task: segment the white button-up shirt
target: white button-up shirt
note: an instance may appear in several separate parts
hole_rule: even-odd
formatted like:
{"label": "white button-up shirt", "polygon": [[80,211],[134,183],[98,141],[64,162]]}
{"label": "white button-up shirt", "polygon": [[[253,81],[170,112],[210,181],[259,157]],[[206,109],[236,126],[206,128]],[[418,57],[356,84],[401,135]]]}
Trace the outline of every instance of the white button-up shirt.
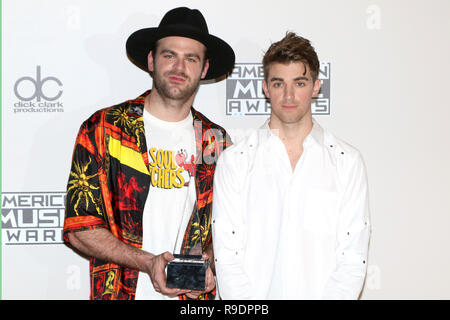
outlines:
{"label": "white button-up shirt", "polygon": [[327,132],[314,120],[313,129],[304,141],[302,154],[293,171],[286,150],[280,138],[269,129],[268,122],[240,142],[225,150],[218,161],[214,179],[213,222],[212,226],[218,293],[222,299],[358,299],[362,288],[367,268],[367,257],[370,232],[367,179],[364,164],[360,154],[356,149]]}

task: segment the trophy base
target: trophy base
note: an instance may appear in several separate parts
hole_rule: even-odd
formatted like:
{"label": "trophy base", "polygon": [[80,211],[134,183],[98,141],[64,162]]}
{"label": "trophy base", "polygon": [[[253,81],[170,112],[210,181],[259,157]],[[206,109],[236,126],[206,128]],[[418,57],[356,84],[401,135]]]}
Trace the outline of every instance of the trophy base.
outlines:
{"label": "trophy base", "polygon": [[174,288],[192,290],[204,291],[206,284],[206,271],[209,265],[209,261],[202,260],[202,255],[174,255],[175,259],[169,262],[167,266],[167,279],[166,286],[169,288]]}

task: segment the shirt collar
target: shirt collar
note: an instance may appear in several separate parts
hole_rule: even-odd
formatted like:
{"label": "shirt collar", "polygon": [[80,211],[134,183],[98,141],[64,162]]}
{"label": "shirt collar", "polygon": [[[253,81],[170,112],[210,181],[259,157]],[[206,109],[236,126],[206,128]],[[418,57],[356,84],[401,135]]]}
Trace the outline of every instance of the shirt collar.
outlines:
{"label": "shirt collar", "polygon": [[[315,144],[322,146],[324,143],[324,133],[323,129],[319,124],[314,118],[312,118],[313,124],[312,130],[311,131],[305,139],[303,145],[305,146],[309,146]],[[269,128],[269,124],[270,118],[268,118],[260,128],[260,137],[266,140],[270,139],[274,137],[279,137]]]}

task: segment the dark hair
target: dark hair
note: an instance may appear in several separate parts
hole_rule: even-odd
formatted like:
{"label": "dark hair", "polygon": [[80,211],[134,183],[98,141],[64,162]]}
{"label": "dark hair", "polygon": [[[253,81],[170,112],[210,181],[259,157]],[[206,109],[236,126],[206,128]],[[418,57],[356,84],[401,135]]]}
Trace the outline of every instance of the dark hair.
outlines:
{"label": "dark hair", "polygon": [[265,54],[262,61],[264,70],[264,76],[267,81],[269,65],[273,63],[281,63],[286,64],[292,62],[301,62],[309,66],[309,68],[314,82],[317,79],[319,71],[319,60],[317,55],[309,40],[299,36],[292,32],[287,32],[285,37],[279,41],[271,44],[271,45]]}

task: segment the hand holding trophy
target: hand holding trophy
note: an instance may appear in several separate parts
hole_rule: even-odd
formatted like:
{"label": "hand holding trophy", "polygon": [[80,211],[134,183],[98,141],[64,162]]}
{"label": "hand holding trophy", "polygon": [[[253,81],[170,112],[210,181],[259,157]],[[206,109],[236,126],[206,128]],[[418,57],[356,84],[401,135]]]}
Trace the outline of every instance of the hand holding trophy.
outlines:
{"label": "hand holding trophy", "polygon": [[[198,292],[193,296],[198,296],[201,292],[210,291],[215,287],[215,282],[210,266],[209,257],[207,253],[203,251],[203,235],[197,208],[195,206],[190,221],[192,232],[199,236],[193,237],[196,240],[188,242],[182,234],[184,235],[183,220],[181,222],[174,248],[174,260],[169,261],[167,265],[166,278],[166,287],[172,288],[192,290]],[[179,239],[183,239],[183,243],[179,244]],[[178,253],[176,253],[176,248],[180,248]]]}

